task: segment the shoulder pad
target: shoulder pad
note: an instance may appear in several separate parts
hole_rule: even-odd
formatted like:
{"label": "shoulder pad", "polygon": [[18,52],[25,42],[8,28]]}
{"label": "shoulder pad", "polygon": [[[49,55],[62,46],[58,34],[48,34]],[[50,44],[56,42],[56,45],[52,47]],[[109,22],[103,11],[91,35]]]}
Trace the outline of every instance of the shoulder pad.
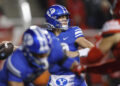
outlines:
{"label": "shoulder pad", "polygon": [[20,70],[18,70],[15,66],[14,64],[13,66],[12,60],[11,62],[12,56],[10,56],[7,61],[7,67],[9,70],[11,72],[18,77],[21,77],[21,73]]}
{"label": "shoulder pad", "polygon": [[[10,57],[8,57],[7,63],[7,67],[9,70],[11,72],[18,77],[21,77],[21,72],[23,72],[25,68],[25,66],[22,66],[24,61],[22,60],[25,60],[21,57],[23,57],[23,53],[22,55],[20,51],[19,53],[20,50],[16,50]],[[20,58],[19,59],[19,57],[20,57]]]}

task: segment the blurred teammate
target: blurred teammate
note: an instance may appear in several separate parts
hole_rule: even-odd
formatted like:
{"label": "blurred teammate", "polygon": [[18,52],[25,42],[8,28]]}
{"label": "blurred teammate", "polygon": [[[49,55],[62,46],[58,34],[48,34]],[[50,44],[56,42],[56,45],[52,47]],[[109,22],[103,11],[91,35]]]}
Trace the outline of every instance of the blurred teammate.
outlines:
{"label": "blurred teammate", "polygon": [[[48,65],[47,58],[51,50],[51,40],[49,34],[45,31],[36,27],[33,26],[24,33],[23,38],[23,44],[15,51],[14,51],[12,55],[7,59],[3,68],[0,72],[0,86],[27,86],[26,83],[28,82],[30,82],[43,72],[44,70],[48,68]],[[24,81],[25,83],[23,83]]]}
{"label": "blurred teammate", "polygon": [[[49,29],[49,31],[52,36],[56,36],[59,41],[60,41],[63,48],[63,49],[67,55],[67,56],[74,57],[76,58],[72,58],[76,61],[79,62],[79,53],[80,55],[81,56],[85,53],[80,51],[78,54],[78,47],[82,47],[87,49],[84,50],[87,51],[89,50],[89,48],[93,47],[93,44],[91,43],[87,40],[85,38],[83,34],[81,29],[79,27],[75,26],[70,26],[69,12],[67,10],[64,6],[60,5],[55,5],[51,6],[47,11],[46,14],[46,21],[48,25],[51,29],[50,31]],[[63,85],[70,86],[86,86],[86,84],[83,78],[84,77],[78,76],[77,76],[73,73],[71,71],[67,70],[63,67],[62,67],[55,63],[51,65],[49,71],[51,74],[50,79],[48,85],[53,86],[59,86]],[[57,56],[56,57],[57,59]]]}
{"label": "blurred teammate", "polygon": [[13,52],[11,56],[7,59],[3,68],[0,72],[0,86],[31,86],[32,81],[34,84],[34,80],[44,72],[49,66],[49,63],[51,67],[53,63],[61,66],[65,68],[66,70],[70,70],[78,74],[79,74],[79,68],[80,66],[74,59],[65,57],[63,52],[62,49],[61,45],[60,45],[58,40],[56,40],[56,37],[51,37],[47,31],[48,30],[41,29],[40,27],[36,26],[32,26],[24,32],[23,39],[23,43],[18,49]]}
{"label": "blurred teammate", "polygon": [[88,67],[87,67],[85,71],[88,72],[97,73],[101,74],[110,73],[120,70],[120,67],[117,65],[120,65],[120,0],[114,0],[113,7],[112,5],[113,19],[109,21],[108,21],[104,24],[101,36],[102,36],[101,40],[99,42],[96,46],[97,47],[92,48],[89,52],[87,57],[81,58],[79,59],[81,59],[81,63],[82,63],[89,66],[89,64],[92,64],[98,62],[103,58],[105,53],[106,53],[110,50],[112,50],[112,52],[115,58],[113,59],[108,60],[104,63],[99,65],[95,65]]}

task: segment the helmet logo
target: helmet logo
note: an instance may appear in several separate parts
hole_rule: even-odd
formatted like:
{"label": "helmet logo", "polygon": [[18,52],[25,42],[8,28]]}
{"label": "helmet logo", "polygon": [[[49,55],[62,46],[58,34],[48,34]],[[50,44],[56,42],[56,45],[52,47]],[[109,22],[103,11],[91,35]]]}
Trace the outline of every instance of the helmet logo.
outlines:
{"label": "helmet logo", "polygon": [[24,42],[26,46],[27,45],[31,46],[33,43],[33,39],[31,35],[29,34],[25,34],[24,38]]}
{"label": "helmet logo", "polygon": [[53,8],[50,9],[51,14],[53,14],[55,11],[55,9]]}
{"label": "helmet logo", "polygon": [[47,12],[48,16],[52,17],[51,16],[54,12],[55,14],[55,9],[54,8],[50,8]]}

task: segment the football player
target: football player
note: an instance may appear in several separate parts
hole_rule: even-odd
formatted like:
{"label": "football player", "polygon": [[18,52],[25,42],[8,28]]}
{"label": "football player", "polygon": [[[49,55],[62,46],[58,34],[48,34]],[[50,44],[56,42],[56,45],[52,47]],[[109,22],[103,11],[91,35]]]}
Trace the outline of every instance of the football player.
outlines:
{"label": "football player", "polygon": [[[81,28],[80,28],[77,26],[70,26],[70,21],[69,17],[70,15],[68,11],[64,6],[60,5],[55,5],[51,6],[47,11],[46,14],[45,18],[46,16],[46,20],[48,27],[49,29],[50,27],[49,33],[52,35],[56,36],[59,41],[60,41],[62,46],[63,46],[63,49],[67,55],[67,56],[74,57],[76,57],[72,58],[78,62],[79,62],[79,56],[81,56],[85,54],[89,49],[90,48],[94,46],[92,43],[85,39],[85,38],[82,32]],[[86,86],[86,84],[83,78],[84,77],[78,76],[77,76],[73,73],[70,71],[63,68],[56,64],[52,64],[54,65],[50,66],[49,72],[51,73],[51,76],[48,84],[51,86],[57,86],[61,85],[72,86]],[[84,53],[83,51],[82,53],[80,49],[78,54],[78,47],[86,48],[84,49]],[[68,83],[63,83],[66,82]]]}
{"label": "football player", "polygon": [[[30,28],[25,31],[22,40],[23,38],[22,42],[23,42],[21,46],[13,52],[11,56],[5,61],[5,64],[3,68],[0,72],[0,86],[31,86],[32,82],[34,83],[34,80],[39,76],[47,69],[49,68],[49,63],[51,67],[50,68],[52,67],[52,65],[56,64],[63,67],[67,70],[71,70],[71,71],[76,73],[79,74],[79,68],[81,67],[75,60],[71,58],[67,58],[64,54],[61,46],[58,40],[53,36],[51,37],[49,33],[44,29],[39,28],[41,27],[35,26],[31,26]],[[69,83],[65,80],[63,84],[62,82],[58,80],[58,83],[63,85],[64,84]],[[55,69],[49,69],[52,70],[57,70],[55,67]]]}
{"label": "football player", "polygon": [[95,65],[88,67],[87,67],[85,71],[88,72],[103,74],[110,73],[120,70],[120,67],[117,65],[120,65],[120,0],[114,0],[111,10],[113,14],[113,19],[109,21],[106,22],[103,26],[102,32],[101,35],[102,37],[100,41],[98,42],[100,43],[97,43],[96,47],[95,47],[89,51],[88,56],[88,57],[83,58],[79,58],[81,59],[81,63],[85,64],[86,65],[92,64],[98,62],[103,58],[105,53],[106,53],[110,50],[112,50],[112,52],[115,58],[113,59],[108,60],[104,63],[103,64]]}
{"label": "football player", "polygon": [[[48,32],[40,29],[38,29],[38,27],[33,26],[29,28],[31,29],[26,30],[23,36],[23,43],[18,49],[13,52],[11,56],[7,59],[3,68],[0,72],[0,86],[28,86],[23,84],[26,84],[27,82],[31,82],[35,77],[41,73],[46,69],[48,68],[48,65],[47,58],[46,58],[49,54],[51,47],[51,40],[49,36],[50,35],[46,33]],[[26,83],[23,83],[24,82]]]}

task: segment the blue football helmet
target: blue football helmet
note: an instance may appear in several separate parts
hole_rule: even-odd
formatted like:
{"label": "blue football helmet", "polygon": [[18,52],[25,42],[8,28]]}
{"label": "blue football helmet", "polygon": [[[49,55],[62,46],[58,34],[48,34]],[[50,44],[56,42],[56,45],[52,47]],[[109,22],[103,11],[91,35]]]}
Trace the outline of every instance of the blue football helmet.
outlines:
{"label": "blue football helmet", "polygon": [[47,59],[46,57],[38,58],[36,58],[34,54],[38,55],[49,54],[51,50],[51,46],[52,40],[47,30],[41,28],[37,26],[31,26],[24,32],[23,37],[23,50],[24,54],[27,58],[29,61],[30,62],[36,66],[40,68],[44,68],[42,69],[48,68],[48,64]]}
{"label": "blue football helmet", "polygon": [[[49,27],[54,28],[58,28],[63,30],[67,30],[70,24],[69,13],[68,11],[64,6],[60,5],[52,5],[47,11],[45,17],[46,17],[46,21]],[[67,16],[67,21],[68,25],[66,26],[62,25],[62,23],[58,21],[58,18],[62,16]]]}

